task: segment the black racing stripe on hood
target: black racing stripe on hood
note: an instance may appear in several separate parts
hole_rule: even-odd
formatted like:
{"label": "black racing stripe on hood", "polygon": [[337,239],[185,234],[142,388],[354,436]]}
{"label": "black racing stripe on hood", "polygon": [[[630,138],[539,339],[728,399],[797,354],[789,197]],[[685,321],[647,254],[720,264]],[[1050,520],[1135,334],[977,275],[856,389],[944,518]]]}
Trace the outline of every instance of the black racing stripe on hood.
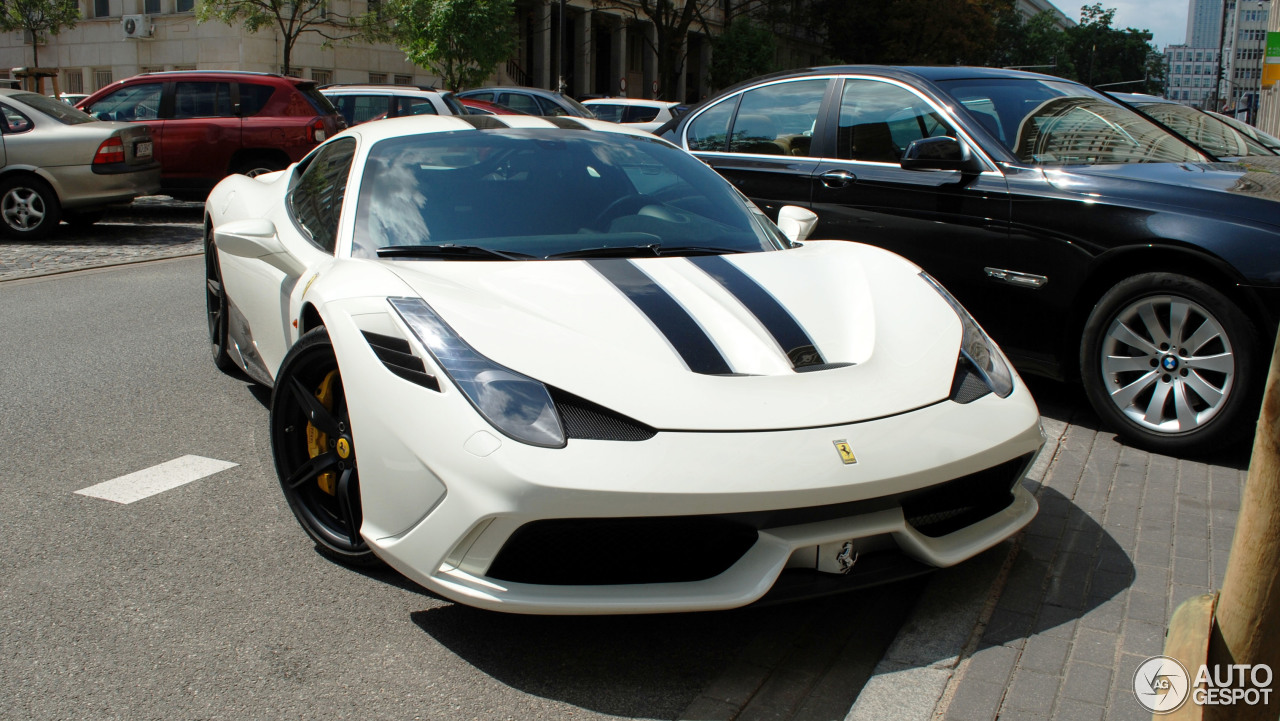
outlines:
{"label": "black racing stripe on hood", "polygon": [[575,118],[567,116],[553,116],[549,117],[543,117],[542,119],[561,129],[592,130],[589,126]]}
{"label": "black racing stripe on hood", "polygon": [[812,339],[789,311],[771,294],[755,280],[723,256],[698,256],[688,260],[715,280],[746,307],[772,336],[790,360],[795,369],[826,363]]}
{"label": "black racing stripe on hood", "polygon": [[507,129],[511,126],[495,115],[464,115],[455,117],[470,124],[479,130],[494,129]]}
{"label": "black racing stripe on hood", "polygon": [[705,332],[683,306],[634,264],[625,259],[596,259],[585,261],[622,292],[662,333],[692,371],[709,375],[721,375],[733,373],[726,360]]}

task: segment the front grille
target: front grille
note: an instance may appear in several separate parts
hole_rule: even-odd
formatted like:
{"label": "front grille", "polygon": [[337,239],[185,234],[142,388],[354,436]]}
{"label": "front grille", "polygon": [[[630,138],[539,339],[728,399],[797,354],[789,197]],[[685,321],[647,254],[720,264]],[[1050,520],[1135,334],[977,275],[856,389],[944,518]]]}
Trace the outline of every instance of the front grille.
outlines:
{"label": "front grille", "polygon": [[942,536],[978,522],[1008,507],[1013,501],[1012,492],[1035,455],[1028,454],[993,467],[906,495],[902,500],[903,513],[908,523],[922,534],[932,537]]}
{"label": "front grille", "polygon": [[567,438],[573,439],[619,441],[645,441],[657,434],[654,429],[627,417],[591,402],[555,388],[549,388]]}
{"label": "front grille", "polygon": [[555,585],[599,585],[661,583],[701,581],[718,575],[734,564],[756,541],[758,531],[744,524],[712,516],[683,517],[559,519],[534,521],[519,528],[508,540],[486,574],[495,579],[521,583]]}
{"label": "front grille", "polygon": [[991,388],[987,384],[981,377],[968,359],[961,356],[954,376],[950,399],[959,404],[968,404],[992,392]]}

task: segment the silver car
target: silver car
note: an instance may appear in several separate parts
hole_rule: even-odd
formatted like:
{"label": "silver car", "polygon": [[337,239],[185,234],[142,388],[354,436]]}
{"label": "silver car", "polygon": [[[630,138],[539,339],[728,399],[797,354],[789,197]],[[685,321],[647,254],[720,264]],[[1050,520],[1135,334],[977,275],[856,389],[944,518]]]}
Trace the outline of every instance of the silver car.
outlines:
{"label": "silver car", "polygon": [[0,233],[11,238],[37,239],[48,236],[62,219],[74,225],[95,223],[109,205],[129,202],[135,197],[155,192],[160,186],[160,164],[155,159],[151,132],[145,125],[100,121],[54,98],[22,90],[0,89]]}

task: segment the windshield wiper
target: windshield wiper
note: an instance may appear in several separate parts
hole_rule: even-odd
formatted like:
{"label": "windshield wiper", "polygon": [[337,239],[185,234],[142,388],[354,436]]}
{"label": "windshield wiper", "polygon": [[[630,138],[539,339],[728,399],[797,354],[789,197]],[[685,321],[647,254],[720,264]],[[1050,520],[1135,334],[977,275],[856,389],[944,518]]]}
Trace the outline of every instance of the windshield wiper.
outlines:
{"label": "windshield wiper", "polygon": [[581,249],[546,255],[546,259],[596,258],[611,257],[630,257],[638,255],[670,256],[717,255],[739,253],[743,250],[729,248],[682,245],[664,245],[655,243],[644,245],[609,246]]}
{"label": "windshield wiper", "polygon": [[406,246],[386,246],[378,249],[377,253],[380,258],[452,258],[514,260],[527,260],[537,256],[511,251],[503,251],[476,245],[461,245],[450,243],[436,245]]}

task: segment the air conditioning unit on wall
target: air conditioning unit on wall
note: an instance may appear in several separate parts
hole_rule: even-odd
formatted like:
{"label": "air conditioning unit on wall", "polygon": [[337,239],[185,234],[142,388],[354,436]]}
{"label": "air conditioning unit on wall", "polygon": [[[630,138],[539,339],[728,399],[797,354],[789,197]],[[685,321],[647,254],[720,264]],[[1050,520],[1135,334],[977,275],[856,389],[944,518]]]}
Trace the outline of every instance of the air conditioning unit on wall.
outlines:
{"label": "air conditioning unit on wall", "polygon": [[141,38],[150,37],[152,33],[152,25],[149,19],[146,15],[124,15],[121,21],[125,38]]}

